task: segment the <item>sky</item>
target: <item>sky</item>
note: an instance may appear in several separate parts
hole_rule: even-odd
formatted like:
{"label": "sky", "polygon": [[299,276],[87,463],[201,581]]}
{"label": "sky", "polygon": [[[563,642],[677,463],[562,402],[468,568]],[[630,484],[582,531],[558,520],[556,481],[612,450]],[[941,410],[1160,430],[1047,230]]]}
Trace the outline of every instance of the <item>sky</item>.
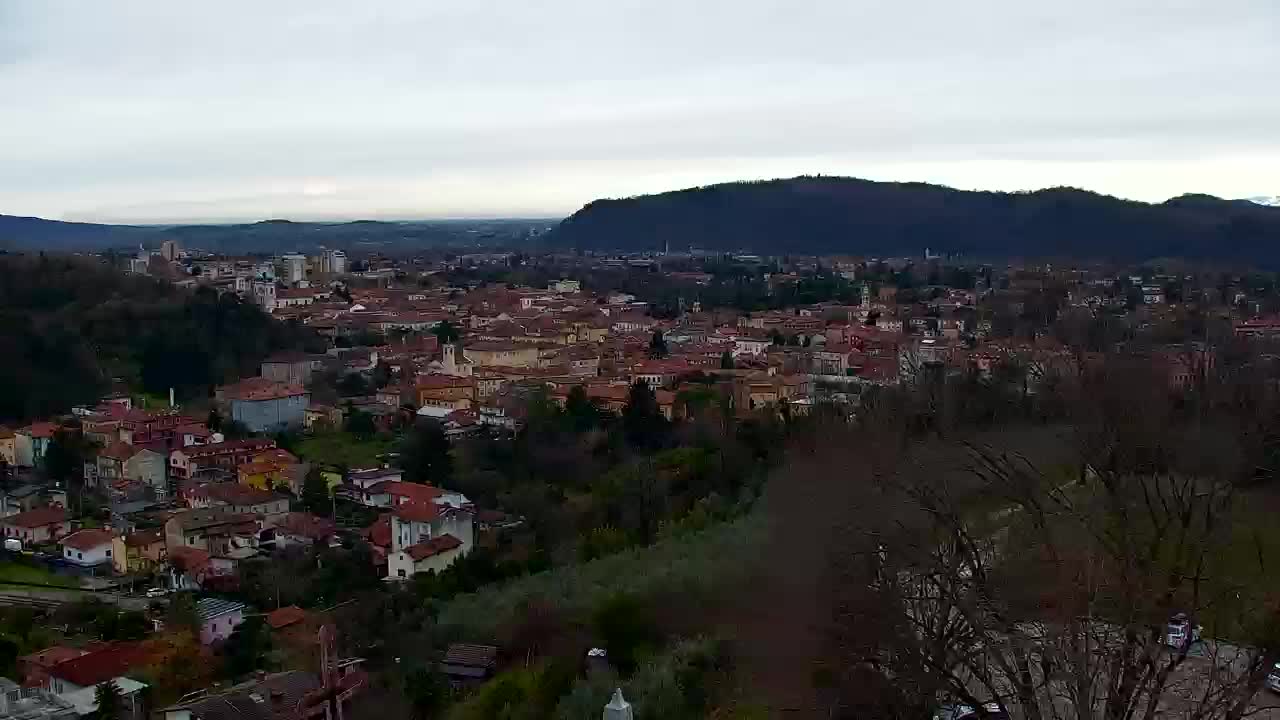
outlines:
{"label": "sky", "polygon": [[628,196],[725,181],[822,174],[933,182],[969,189],[1028,190],[1065,184],[1138,200],[1159,201],[1190,191],[1238,197],[1280,194],[1280,3],[1275,0],[913,0],[451,0],[302,1],[0,0],[0,213],[103,222],[237,221],[270,218],[310,219],[562,216],[597,198]]}

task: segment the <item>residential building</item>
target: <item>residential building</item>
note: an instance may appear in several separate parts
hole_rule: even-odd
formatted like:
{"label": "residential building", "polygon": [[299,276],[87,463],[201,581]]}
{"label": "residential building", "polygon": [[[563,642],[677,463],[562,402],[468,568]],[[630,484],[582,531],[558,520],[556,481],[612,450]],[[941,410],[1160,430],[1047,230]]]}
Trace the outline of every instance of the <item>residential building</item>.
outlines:
{"label": "residential building", "polygon": [[91,692],[101,683],[114,680],[123,689],[128,685],[136,693],[138,689],[136,681],[124,682],[129,674],[142,670],[152,659],[145,645],[140,642],[119,642],[100,646],[81,655],[61,662],[49,669],[46,688],[57,695],[64,697],[85,689]]}
{"label": "residential building", "polygon": [[335,541],[337,529],[335,523],[330,519],[303,512],[290,512],[279,516],[267,523],[274,530],[275,544],[277,548],[294,545],[308,546],[316,544],[325,545]]}
{"label": "residential building", "polygon": [[58,543],[63,548],[62,555],[63,560],[71,564],[82,567],[91,567],[102,565],[112,564],[113,548],[113,532],[101,529],[83,529],[63,537]]}
{"label": "residential building", "polygon": [[282,280],[291,285],[298,283],[305,280],[307,259],[304,255],[294,253],[282,255],[281,260],[284,272]]}
{"label": "residential building", "polygon": [[16,441],[16,436],[14,432],[8,428],[0,426],[0,460],[12,467],[17,466]]}
{"label": "residential building", "polygon": [[167,557],[163,530],[145,530],[114,537],[112,543],[112,562],[114,571],[118,574],[148,574],[156,570]]}
{"label": "residential building", "polygon": [[79,720],[81,714],[71,702],[50,692],[42,687],[22,686],[7,678],[0,678],[0,719],[7,720]]}
{"label": "residential building", "polygon": [[179,480],[188,480],[213,470],[222,470],[231,474],[238,466],[251,462],[256,454],[276,447],[275,442],[265,438],[252,438],[244,440],[193,446],[172,451],[169,456],[169,474]]}
{"label": "residential building", "polygon": [[231,557],[244,554],[242,550],[256,548],[259,523],[254,514],[232,512],[222,508],[190,510],[176,515],[165,523],[166,546],[171,559],[175,554],[175,548],[188,547],[206,552],[213,556]]}
{"label": "residential building", "polygon": [[21,540],[25,546],[50,544],[69,534],[71,530],[71,525],[66,511],[59,507],[43,507],[16,514],[0,520],[0,524],[5,538],[15,538]]}
{"label": "residential building", "polygon": [[[214,690],[165,708],[161,712],[161,720],[298,720],[325,715],[326,709],[320,701],[321,681],[317,675],[303,671],[288,671],[264,676],[222,691]],[[353,663],[340,663],[337,671],[336,688],[338,702],[345,704],[367,685],[367,675]],[[345,717],[352,717],[349,710]]]}
{"label": "residential building", "polygon": [[270,383],[265,386],[243,387],[227,395],[232,420],[242,423],[252,432],[273,432],[303,425],[304,413],[309,403],[310,394],[302,385],[288,385],[277,383]]}
{"label": "residential building", "polygon": [[192,487],[183,492],[183,498],[189,507],[196,509],[218,508],[232,513],[271,516],[281,515],[289,511],[289,496],[263,490],[237,483],[203,483]]}
{"label": "residential building", "polygon": [[160,248],[160,256],[168,262],[172,262],[178,259],[181,252],[181,248],[178,242],[170,239],[162,242]]}
{"label": "residential building", "polygon": [[397,505],[391,515],[391,551],[388,557],[388,578],[394,580],[404,579],[428,570],[442,571],[456,560],[469,552],[474,542],[474,513],[470,510],[438,505],[432,502],[412,501]]}
{"label": "residential building", "polygon": [[297,352],[273,354],[261,362],[260,376],[274,383],[281,383],[289,385],[300,386],[306,385],[310,381],[313,374],[324,369],[330,358],[326,355],[313,355]]}
{"label": "residential building", "polygon": [[203,598],[197,602],[196,610],[200,626],[200,639],[202,644],[209,645],[226,640],[231,635],[235,628],[244,621],[245,605],[235,601],[213,598]]}
{"label": "residential building", "polygon": [[48,422],[37,422],[15,431],[14,446],[14,465],[20,467],[33,467],[39,464],[43,459],[47,448],[58,428],[56,424]]}

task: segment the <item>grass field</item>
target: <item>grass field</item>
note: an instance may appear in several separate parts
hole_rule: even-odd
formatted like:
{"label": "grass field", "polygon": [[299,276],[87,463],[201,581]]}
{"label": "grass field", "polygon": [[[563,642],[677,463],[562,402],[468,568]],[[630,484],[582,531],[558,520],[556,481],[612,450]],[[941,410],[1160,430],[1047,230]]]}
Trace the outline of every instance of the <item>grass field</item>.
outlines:
{"label": "grass field", "polygon": [[347,433],[341,432],[329,432],[308,437],[299,442],[297,448],[299,456],[305,461],[331,466],[344,466],[348,468],[365,468],[376,467],[381,464],[379,456],[392,451],[395,440],[377,438],[366,441],[362,441]]}
{"label": "grass field", "polygon": [[13,562],[0,562],[0,584],[7,583],[22,583],[52,585],[61,587],[78,588],[80,584],[73,578],[56,574],[41,568]]}

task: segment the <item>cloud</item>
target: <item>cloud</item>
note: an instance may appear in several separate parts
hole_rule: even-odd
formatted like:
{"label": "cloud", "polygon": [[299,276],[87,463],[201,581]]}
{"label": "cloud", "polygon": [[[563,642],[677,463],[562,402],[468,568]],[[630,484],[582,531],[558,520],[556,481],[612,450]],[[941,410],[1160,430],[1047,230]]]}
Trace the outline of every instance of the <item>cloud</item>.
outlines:
{"label": "cloud", "polygon": [[188,5],[155,0],[106,3],[21,0],[0,5],[0,97],[10,98],[0,122],[0,213],[169,221],[185,209],[240,218],[266,211],[293,217],[563,213],[599,196],[668,189],[661,185],[820,172],[1010,188],[1071,182],[1130,197],[1155,199],[1190,190],[1233,196],[1280,193],[1266,168],[1280,166],[1280,96],[1270,92],[1280,54],[1280,7],[1271,0],[1196,1],[1086,0],[1070,3],[817,0],[813,2],[656,0],[435,3],[225,2]]}

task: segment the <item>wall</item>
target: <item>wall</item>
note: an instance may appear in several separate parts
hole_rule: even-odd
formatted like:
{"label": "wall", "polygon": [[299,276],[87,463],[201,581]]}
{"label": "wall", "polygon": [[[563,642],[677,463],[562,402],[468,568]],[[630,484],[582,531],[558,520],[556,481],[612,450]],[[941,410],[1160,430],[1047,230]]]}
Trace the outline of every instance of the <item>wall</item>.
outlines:
{"label": "wall", "polygon": [[125,477],[134,480],[140,481],[153,489],[158,498],[162,499],[168,496],[167,465],[166,456],[146,449],[136,454],[125,463]]}
{"label": "wall", "polygon": [[268,400],[255,400],[251,401],[231,400],[232,416],[233,420],[243,423],[252,431],[263,432],[278,430],[286,427],[302,425],[304,413],[309,403],[309,395],[305,394]]}
{"label": "wall", "polygon": [[103,564],[111,563],[113,554],[113,543],[102,543],[104,544],[83,551],[70,547],[64,547],[62,555],[65,560],[71,563],[85,567]]}
{"label": "wall", "polygon": [[206,645],[226,639],[231,635],[235,627],[243,622],[243,610],[239,610],[210,619],[201,625],[201,642]]}

